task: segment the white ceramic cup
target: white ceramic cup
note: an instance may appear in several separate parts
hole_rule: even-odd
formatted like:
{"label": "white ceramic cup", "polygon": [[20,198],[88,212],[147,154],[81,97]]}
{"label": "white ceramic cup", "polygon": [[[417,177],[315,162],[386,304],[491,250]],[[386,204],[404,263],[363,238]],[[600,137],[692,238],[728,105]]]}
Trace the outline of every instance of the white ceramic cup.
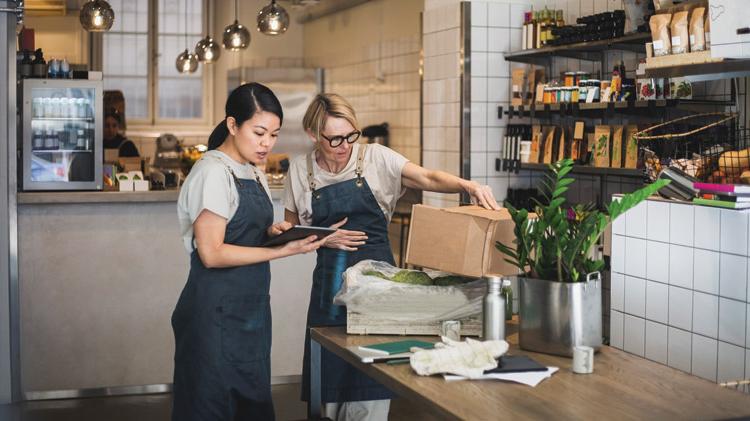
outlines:
{"label": "white ceramic cup", "polygon": [[589,374],[593,372],[594,358],[594,348],[587,346],[576,346],[573,351],[573,355],[572,372],[579,374]]}

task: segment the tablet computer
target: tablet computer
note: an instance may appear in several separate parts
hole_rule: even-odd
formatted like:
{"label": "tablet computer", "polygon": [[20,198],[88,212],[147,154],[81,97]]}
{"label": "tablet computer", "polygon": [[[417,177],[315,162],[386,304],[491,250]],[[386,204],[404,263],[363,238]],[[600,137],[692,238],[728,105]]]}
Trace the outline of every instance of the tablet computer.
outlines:
{"label": "tablet computer", "polygon": [[272,238],[262,245],[265,247],[269,247],[281,245],[291,241],[302,239],[315,234],[319,240],[335,232],[335,228],[296,225],[279,235]]}

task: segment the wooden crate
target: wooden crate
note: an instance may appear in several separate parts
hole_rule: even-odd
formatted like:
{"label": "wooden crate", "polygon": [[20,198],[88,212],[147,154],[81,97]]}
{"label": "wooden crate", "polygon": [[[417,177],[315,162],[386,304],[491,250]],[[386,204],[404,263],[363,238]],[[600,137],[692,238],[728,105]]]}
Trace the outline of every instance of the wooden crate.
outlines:
{"label": "wooden crate", "polygon": [[[364,335],[371,334],[406,335],[441,335],[441,322],[434,322],[430,323],[420,322],[399,322],[388,320],[383,320],[362,314],[351,312],[347,312],[347,333]],[[460,320],[461,324],[460,332],[461,336],[481,336],[482,330],[482,321],[481,314]]]}

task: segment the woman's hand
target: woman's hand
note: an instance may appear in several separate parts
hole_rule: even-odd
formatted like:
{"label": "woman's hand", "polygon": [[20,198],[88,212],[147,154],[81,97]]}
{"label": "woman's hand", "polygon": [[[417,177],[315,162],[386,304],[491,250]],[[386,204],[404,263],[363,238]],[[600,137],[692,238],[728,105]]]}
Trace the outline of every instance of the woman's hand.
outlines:
{"label": "woman's hand", "polygon": [[277,236],[293,227],[292,223],[285,221],[281,221],[283,222],[276,223],[272,225],[267,229],[267,233],[269,237],[273,237]]}
{"label": "woman's hand", "polygon": [[338,229],[338,230],[324,239],[324,247],[339,249],[347,251],[356,251],[358,246],[364,245],[368,237],[365,232],[359,231],[353,231],[341,229],[339,228],[347,222],[348,218],[345,218],[329,227],[334,228]]}
{"label": "woman's hand", "polygon": [[471,196],[472,203],[477,204],[485,208],[495,210],[500,209],[494,196],[491,188],[487,185],[482,185],[474,181],[468,181],[464,188],[466,192]]}
{"label": "woman's hand", "polygon": [[314,251],[321,247],[324,243],[326,239],[317,240],[317,235],[312,235],[300,240],[291,241],[282,246],[281,250],[284,255],[288,256],[307,253]]}

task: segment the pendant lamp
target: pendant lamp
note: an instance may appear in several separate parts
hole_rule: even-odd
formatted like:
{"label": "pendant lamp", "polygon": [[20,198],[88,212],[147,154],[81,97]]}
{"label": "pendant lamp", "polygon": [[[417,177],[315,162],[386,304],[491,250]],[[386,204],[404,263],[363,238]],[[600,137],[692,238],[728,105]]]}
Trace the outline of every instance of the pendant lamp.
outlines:
{"label": "pendant lamp", "polygon": [[79,15],[79,19],[82,26],[85,30],[93,32],[102,32],[107,31],[112,27],[115,17],[114,11],[106,0],[90,0],[82,6]]}
{"label": "pendant lamp", "polygon": [[196,44],[195,49],[195,53],[199,61],[205,64],[211,64],[215,62],[219,59],[221,51],[219,46],[210,35],[210,31],[209,29],[211,25],[210,14],[210,6],[206,0],[206,27],[207,35]]}
{"label": "pendant lamp", "polygon": [[[186,47],[184,51],[178,55],[175,64],[178,72],[184,74],[189,73],[193,73],[197,70],[199,62],[198,61],[198,57],[194,54]],[[185,3],[185,40],[187,46],[188,44],[188,5],[186,0]]]}
{"label": "pendant lamp", "polygon": [[286,10],[281,6],[277,4],[276,0],[272,0],[270,4],[261,9],[257,17],[257,30],[265,34],[273,36],[282,34],[286,32],[289,26],[289,16]]}
{"label": "pendant lamp", "polygon": [[224,29],[222,42],[225,49],[232,51],[238,51],[247,48],[250,42],[251,38],[249,31],[244,26],[238,22],[238,0],[235,0],[235,18],[234,23],[228,26]]}

